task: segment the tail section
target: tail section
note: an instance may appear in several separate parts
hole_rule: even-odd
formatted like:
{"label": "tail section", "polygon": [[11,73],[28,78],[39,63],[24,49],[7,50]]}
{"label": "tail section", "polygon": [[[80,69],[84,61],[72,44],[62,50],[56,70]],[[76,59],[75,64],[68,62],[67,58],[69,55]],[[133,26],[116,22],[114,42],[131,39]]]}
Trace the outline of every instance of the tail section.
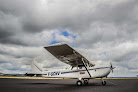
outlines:
{"label": "tail section", "polygon": [[39,65],[38,64],[35,60],[35,58],[31,63],[32,74],[33,73],[41,73],[45,70]]}

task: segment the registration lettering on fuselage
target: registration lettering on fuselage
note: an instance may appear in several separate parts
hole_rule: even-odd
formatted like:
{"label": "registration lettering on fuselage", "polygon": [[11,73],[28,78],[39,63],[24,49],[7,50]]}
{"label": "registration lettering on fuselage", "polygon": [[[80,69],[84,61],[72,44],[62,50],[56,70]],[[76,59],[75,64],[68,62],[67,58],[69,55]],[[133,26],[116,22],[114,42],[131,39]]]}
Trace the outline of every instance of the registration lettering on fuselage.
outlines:
{"label": "registration lettering on fuselage", "polygon": [[48,72],[48,76],[55,76],[60,74],[60,72]]}

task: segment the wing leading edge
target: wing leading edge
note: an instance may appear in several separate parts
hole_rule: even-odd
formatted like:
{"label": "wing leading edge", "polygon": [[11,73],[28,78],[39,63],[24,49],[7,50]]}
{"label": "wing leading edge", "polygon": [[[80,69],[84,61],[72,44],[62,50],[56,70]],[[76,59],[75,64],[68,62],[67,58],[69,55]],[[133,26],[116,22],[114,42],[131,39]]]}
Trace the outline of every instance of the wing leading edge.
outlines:
{"label": "wing leading edge", "polygon": [[95,64],[89,62],[85,57],[80,54],[75,50],[73,48],[66,44],[57,44],[59,45],[54,45],[46,47],[43,47],[58,59],[63,62],[72,66],[73,67],[79,66],[80,65],[84,65],[84,63],[89,66],[91,66],[91,67],[95,65]]}

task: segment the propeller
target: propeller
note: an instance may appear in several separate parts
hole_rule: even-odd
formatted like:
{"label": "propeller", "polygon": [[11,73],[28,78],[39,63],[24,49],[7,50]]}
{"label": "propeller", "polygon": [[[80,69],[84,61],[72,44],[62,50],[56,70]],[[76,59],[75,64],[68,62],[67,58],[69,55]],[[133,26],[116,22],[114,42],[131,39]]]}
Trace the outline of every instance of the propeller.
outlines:
{"label": "propeller", "polygon": [[116,67],[113,67],[111,61],[110,64],[111,65],[110,68],[113,74],[113,69]]}

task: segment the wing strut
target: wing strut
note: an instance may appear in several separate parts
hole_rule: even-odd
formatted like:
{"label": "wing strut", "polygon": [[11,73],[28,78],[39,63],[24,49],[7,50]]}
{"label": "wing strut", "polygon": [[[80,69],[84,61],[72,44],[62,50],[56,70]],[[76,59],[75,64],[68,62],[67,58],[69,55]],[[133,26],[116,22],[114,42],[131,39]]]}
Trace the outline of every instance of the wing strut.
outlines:
{"label": "wing strut", "polygon": [[86,66],[83,58],[82,59],[83,63],[85,68],[91,78],[91,75]]}

